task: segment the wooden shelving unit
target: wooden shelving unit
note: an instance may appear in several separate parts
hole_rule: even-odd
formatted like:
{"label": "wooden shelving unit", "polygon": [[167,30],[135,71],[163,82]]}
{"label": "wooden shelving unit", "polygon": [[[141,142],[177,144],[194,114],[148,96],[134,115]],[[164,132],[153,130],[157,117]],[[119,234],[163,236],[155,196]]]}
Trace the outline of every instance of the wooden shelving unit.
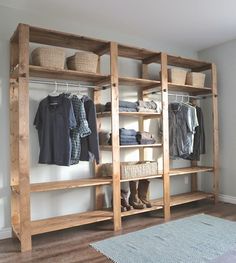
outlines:
{"label": "wooden shelving unit", "polygon": [[[31,237],[34,235],[107,220],[113,220],[114,230],[120,230],[122,226],[122,217],[162,209],[166,220],[170,218],[170,207],[207,198],[212,198],[217,202],[218,198],[219,178],[218,155],[219,148],[218,139],[218,122],[216,68],[214,64],[170,55],[165,53],[146,50],[117,43],[90,38],[62,32],[34,27],[20,23],[10,41],[10,85],[9,89],[10,105],[10,140],[11,162],[10,180],[11,184],[11,217],[13,234],[21,241],[21,251],[31,250],[32,246]],[[85,82],[96,86],[93,96],[95,104],[100,103],[104,88],[110,88],[111,94],[111,112],[97,113],[97,123],[98,129],[104,117],[111,117],[112,145],[101,146],[100,150],[111,151],[112,155],[113,174],[111,178],[99,178],[97,172],[98,166],[94,164],[95,173],[93,178],[52,182],[30,183],[29,154],[29,78],[59,79]],[[194,95],[211,94],[212,98],[213,124],[213,163],[211,167],[198,166],[197,162],[192,162],[190,167],[171,169],[169,163],[168,91],[187,92]],[[163,186],[163,197],[153,201],[153,207],[140,210],[133,210],[121,213],[120,204],[120,193],[121,183],[132,179],[120,179],[120,151],[128,149],[139,149],[139,160],[145,160],[144,148],[160,148],[163,154],[163,170],[149,176],[131,180],[146,179],[159,179]],[[29,46],[31,42],[39,44],[48,45],[94,52],[100,56],[106,54],[110,56],[110,75],[104,75],[100,73],[100,58],[97,73],[87,73],[69,70],[58,70],[29,65]],[[34,221],[31,220],[30,205],[30,194],[34,192],[43,192],[78,188],[93,187],[95,192],[95,210],[71,215],[66,215]],[[162,118],[163,126],[163,142],[150,145],[119,145],[119,120],[123,117],[138,118],[140,131],[144,130],[144,119]],[[119,89],[121,85],[137,87],[138,98],[142,100],[147,92],[158,91],[162,94],[162,114],[137,112],[119,112]],[[186,85],[178,85],[167,81],[167,70],[168,66],[174,66],[187,68],[193,71],[211,70],[211,87],[202,88]],[[142,61],[142,78],[138,78],[119,76],[118,69],[118,56]],[[191,192],[174,196],[170,196],[170,177],[191,174]],[[197,185],[197,175],[201,172],[213,172],[213,189],[212,193],[199,192]],[[103,192],[102,187],[109,184],[113,190],[113,210],[104,210],[101,197]],[[161,67],[161,81],[148,79],[148,65],[152,63],[159,63]]]}

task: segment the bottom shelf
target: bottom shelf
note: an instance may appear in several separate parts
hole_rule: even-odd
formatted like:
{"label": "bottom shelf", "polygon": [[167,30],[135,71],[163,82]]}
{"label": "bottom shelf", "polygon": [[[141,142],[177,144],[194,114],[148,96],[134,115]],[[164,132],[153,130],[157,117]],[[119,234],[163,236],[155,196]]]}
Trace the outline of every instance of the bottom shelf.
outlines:
{"label": "bottom shelf", "polygon": [[[97,211],[92,211],[81,213],[61,216],[39,220],[32,221],[31,223],[32,229],[31,233],[34,235],[54,231],[73,227],[83,225],[104,221],[113,219],[113,212],[108,210],[95,210]],[[175,206],[178,205],[192,202],[200,200],[214,197],[213,193],[208,193],[197,191],[199,192],[194,192],[175,195],[171,197],[171,206]],[[128,216],[162,209],[163,207],[163,199],[159,198],[151,201],[153,206],[151,208],[137,209],[133,209],[129,211],[122,212],[120,216],[124,217]],[[17,234],[18,232],[16,229],[15,231]]]}
{"label": "bottom shelf", "polygon": [[39,220],[33,221],[31,222],[32,230],[32,235],[34,235],[53,231],[79,226],[88,224],[98,222],[104,221],[112,219],[113,212],[109,211],[95,210],[97,211],[92,211],[75,214],[55,217]]}

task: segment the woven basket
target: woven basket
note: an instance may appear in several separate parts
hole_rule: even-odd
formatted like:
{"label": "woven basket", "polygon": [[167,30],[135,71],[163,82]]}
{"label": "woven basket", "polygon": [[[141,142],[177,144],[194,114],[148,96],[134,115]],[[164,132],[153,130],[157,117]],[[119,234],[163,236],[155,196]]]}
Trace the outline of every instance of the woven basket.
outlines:
{"label": "woven basket", "polygon": [[86,52],[78,51],[80,52],[76,52],[75,55],[67,58],[67,65],[68,69],[79,71],[92,73],[96,73],[97,71],[98,59],[98,55],[95,54],[90,52]]}
{"label": "woven basket", "polygon": [[206,75],[203,73],[193,72],[189,72],[187,73],[186,84],[188,85],[192,85],[198,87],[204,87],[205,83],[205,79]]}
{"label": "woven basket", "polygon": [[186,77],[187,71],[181,69],[175,68],[171,68],[173,69],[168,69],[168,81],[172,83],[177,84],[184,85],[186,81]]}
{"label": "woven basket", "polygon": [[121,179],[133,179],[152,175],[156,175],[158,171],[158,163],[156,162],[148,162],[142,161],[144,162],[139,161],[141,162],[136,162],[122,163],[121,166]]}
{"label": "woven basket", "polygon": [[[121,179],[133,179],[152,175],[156,175],[158,171],[158,163],[153,161],[152,162],[146,161],[138,162],[125,162],[121,163],[120,168]],[[111,177],[113,172],[111,163],[107,163],[99,166],[98,171],[98,175],[101,177]]]}
{"label": "woven basket", "polygon": [[42,47],[34,49],[31,55],[32,57],[32,61],[33,65],[50,68],[60,69],[64,69],[65,61],[65,53],[64,49],[60,48],[54,48]]}

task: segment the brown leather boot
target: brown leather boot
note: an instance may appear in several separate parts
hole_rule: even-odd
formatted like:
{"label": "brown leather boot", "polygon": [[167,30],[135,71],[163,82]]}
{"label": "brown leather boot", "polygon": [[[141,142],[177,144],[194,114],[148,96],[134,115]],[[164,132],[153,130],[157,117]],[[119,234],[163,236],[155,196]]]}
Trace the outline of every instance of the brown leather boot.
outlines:
{"label": "brown leather boot", "polygon": [[121,192],[121,205],[127,209],[127,211],[131,210],[132,208],[128,202],[127,198],[128,200],[128,191],[126,191],[122,189]]}
{"label": "brown leather boot", "polygon": [[147,208],[153,207],[152,206],[150,202],[147,197],[147,195],[149,184],[150,182],[147,180],[139,180],[138,191],[138,196],[142,203],[145,204]]}
{"label": "brown leather boot", "polygon": [[144,207],[144,206],[138,198],[137,191],[136,181],[130,181],[129,184],[130,188],[130,192],[129,203],[134,209],[143,209]]}

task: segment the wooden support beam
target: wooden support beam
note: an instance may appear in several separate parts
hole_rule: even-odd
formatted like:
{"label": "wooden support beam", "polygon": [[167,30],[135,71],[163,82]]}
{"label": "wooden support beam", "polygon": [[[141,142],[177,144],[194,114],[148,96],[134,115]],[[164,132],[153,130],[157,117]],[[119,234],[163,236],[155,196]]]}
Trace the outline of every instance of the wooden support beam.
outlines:
{"label": "wooden support beam", "polygon": [[214,171],[213,186],[213,190],[215,201],[216,204],[218,202],[219,192],[219,133],[218,112],[218,103],[217,82],[217,76],[216,65],[212,63],[211,70],[211,77],[212,97],[212,110],[213,130],[213,163]]}
{"label": "wooden support beam", "polygon": [[24,74],[26,77],[19,77],[18,103],[19,125],[18,127],[19,139],[18,149],[19,153],[19,185],[20,193],[19,197],[20,217],[20,231],[21,247],[21,251],[26,251],[31,250],[32,246],[31,239],[31,230],[30,207],[30,191],[29,168],[29,92],[28,88],[29,68],[29,26],[20,23],[19,30],[19,75]]}
{"label": "wooden support beam", "polygon": [[101,47],[95,50],[94,53],[95,53],[100,56],[105,55],[103,54],[108,54],[110,49],[110,47],[109,43],[104,44],[102,47]]}
{"label": "wooden support beam", "polygon": [[117,43],[111,42],[110,45],[110,60],[111,82],[111,89],[112,115],[111,119],[112,135],[112,153],[113,175],[113,204],[114,226],[114,230],[117,231],[121,229],[121,209],[120,190],[121,192],[120,183],[120,158],[119,135],[119,98],[118,75],[118,47]]}
{"label": "wooden support beam", "polygon": [[144,64],[159,63],[161,59],[161,53],[156,53],[158,54],[153,55],[142,60],[143,64]]}
{"label": "wooden support beam", "polygon": [[[102,186],[96,186],[95,189],[95,209],[97,210],[101,210],[103,207],[104,196]],[[101,90],[94,90],[93,93],[93,97],[94,103],[95,105],[99,103],[101,103]],[[97,123],[97,133],[98,131],[98,134],[101,129],[101,119],[99,118],[96,119]],[[95,177],[98,177],[98,166],[96,163],[96,161],[94,161],[94,169]],[[100,73],[101,59],[99,56],[97,71],[97,73]],[[101,151],[99,151],[99,156],[101,156]]]}
{"label": "wooden support beam", "polygon": [[170,190],[169,169],[169,132],[168,111],[168,87],[167,66],[167,54],[163,53],[161,53],[161,80],[162,102],[162,107],[163,129],[163,188],[164,210],[164,214],[165,220],[169,220],[170,218]]}

